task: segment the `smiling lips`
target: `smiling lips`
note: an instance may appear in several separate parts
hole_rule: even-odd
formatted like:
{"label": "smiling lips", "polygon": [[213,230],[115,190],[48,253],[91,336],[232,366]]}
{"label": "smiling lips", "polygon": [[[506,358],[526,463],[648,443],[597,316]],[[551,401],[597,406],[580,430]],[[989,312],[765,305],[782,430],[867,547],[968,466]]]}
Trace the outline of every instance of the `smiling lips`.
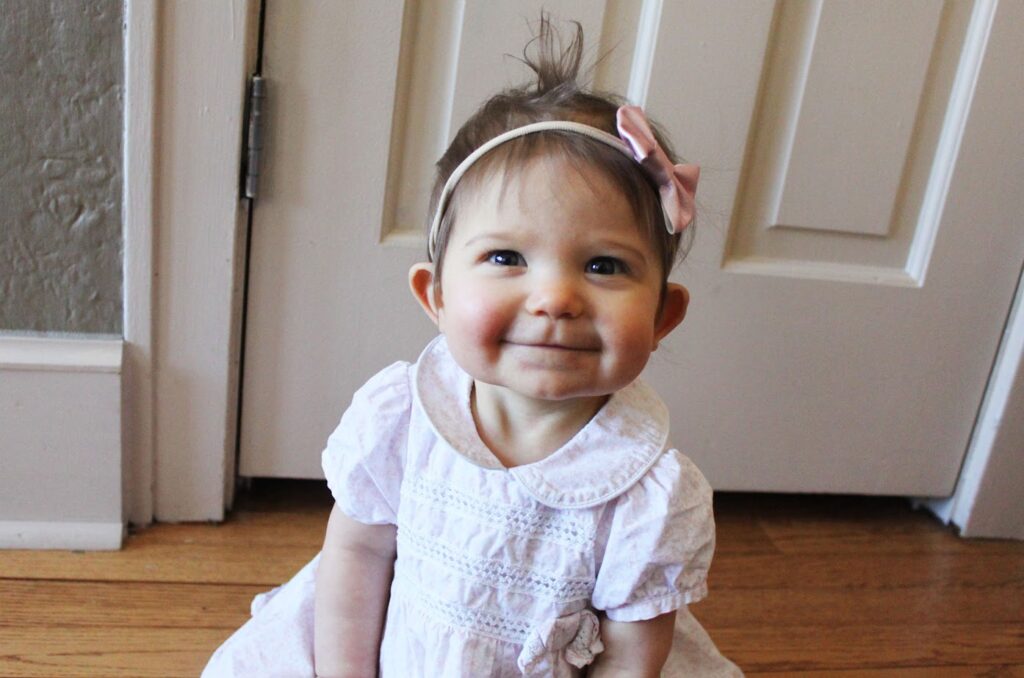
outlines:
{"label": "smiling lips", "polygon": [[579,343],[539,342],[506,341],[505,343],[520,347],[542,349],[566,351],[571,351],[592,352],[600,350],[591,344]]}

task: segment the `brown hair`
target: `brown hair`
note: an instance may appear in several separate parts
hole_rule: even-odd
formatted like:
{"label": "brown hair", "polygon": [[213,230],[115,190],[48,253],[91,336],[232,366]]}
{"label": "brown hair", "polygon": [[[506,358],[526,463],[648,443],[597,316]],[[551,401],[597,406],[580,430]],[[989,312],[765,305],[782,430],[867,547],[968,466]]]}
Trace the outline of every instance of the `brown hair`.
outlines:
{"label": "brown hair", "polygon": [[[537,33],[524,49],[522,61],[535,73],[535,83],[503,91],[488,99],[460,129],[451,144],[436,165],[437,173],[430,200],[430,216],[434,215],[445,183],[458,165],[476,149],[491,139],[509,130],[539,121],[565,120],[583,123],[616,135],[616,112],[624,102],[616,95],[591,91],[577,83],[583,52],[583,27],[576,21],[573,37],[563,49],[563,41],[546,13],[542,13]],[[458,213],[460,193],[469,193],[495,171],[504,171],[506,178],[544,154],[565,157],[577,168],[594,167],[627,197],[635,217],[661,258],[663,290],[677,257],[686,253],[692,240],[693,224],[685,230],[685,243],[681,244],[682,236],[669,234],[666,229],[657,188],[637,164],[616,150],[575,133],[549,130],[536,134],[526,135],[502,144],[475,163],[460,181],[446,207],[436,239],[434,285],[438,294],[446,248]],[[667,139],[652,122],[657,140],[674,164],[678,161]],[[532,46],[537,56],[530,56]]]}

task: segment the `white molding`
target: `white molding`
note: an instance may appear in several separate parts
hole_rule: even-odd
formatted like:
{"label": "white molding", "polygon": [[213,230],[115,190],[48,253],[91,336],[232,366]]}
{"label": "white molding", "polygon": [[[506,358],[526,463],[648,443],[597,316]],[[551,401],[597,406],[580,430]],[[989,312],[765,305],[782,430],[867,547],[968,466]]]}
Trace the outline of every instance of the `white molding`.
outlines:
{"label": "white molding", "polygon": [[120,550],[124,533],[123,523],[20,521],[0,521],[0,549],[60,549],[83,550]]}
{"label": "white molding", "polygon": [[39,334],[30,336],[0,335],[0,519],[0,548],[45,548],[118,549],[123,532],[122,387],[122,339]]}
{"label": "white molding", "polygon": [[941,221],[943,209],[947,203],[949,190],[972,102],[997,8],[997,0],[978,0],[974,6],[949,100],[919,216],[918,227],[909,251],[906,268],[908,274],[923,286],[928,264],[931,260]]}
{"label": "white molding", "polygon": [[[462,30],[464,26],[465,0],[434,0],[428,3],[405,3],[402,16],[401,47],[395,95],[381,237],[381,243],[422,249],[427,245],[420,219],[409,221],[408,214],[426,214],[430,195],[424,189],[432,184],[435,160],[443,154],[450,141]],[[417,111],[414,120],[408,112]]]}
{"label": "white molding", "polygon": [[1024,272],[1022,272],[1007,324],[953,496],[945,499],[923,500],[923,504],[944,522],[956,524],[964,537],[998,537],[1024,539],[1024,502],[1020,489],[1024,484],[1024,427],[1021,423],[1024,412]]}
{"label": "white molding", "polygon": [[912,277],[901,269],[880,266],[774,258],[759,256],[748,256],[740,258],[730,258],[723,263],[722,270],[733,274],[774,276],[795,279],[807,279],[913,288],[920,287],[920,281]]}
{"label": "white molding", "polygon": [[125,344],[123,384],[124,395],[123,432],[123,480],[124,516],[131,523],[143,525],[153,521],[154,411],[153,372],[153,297],[154,247],[153,170],[155,152],[154,121],[156,88],[157,8],[155,0],[128,0],[125,4],[125,92],[123,154],[123,224],[124,258],[123,329]]}
{"label": "white molding", "polygon": [[112,338],[82,338],[47,335],[0,335],[0,370],[21,370],[100,373],[117,373],[121,371],[122,353],[122,340]]}
{"label": "white molding", "polygon": [[663,0],[643,0],[638,19],[636,35],[633,52],[633,57],[626,94],[626,99],[631,103],[641,106],[645,106],[647,100],[651,75],[653,71],[658,35],[660,27],[663,5]]}
{"label": "white molding", "polygon": [[256,0],[235,2],[158,3],[157,8],[156,103],[154,156],[153,325],[153,518],[160,521],[221,520],[234,483],[241,286],[239,282],[244,252],[244,206],[239,196],[239,171],[246,81],[255,54]]}

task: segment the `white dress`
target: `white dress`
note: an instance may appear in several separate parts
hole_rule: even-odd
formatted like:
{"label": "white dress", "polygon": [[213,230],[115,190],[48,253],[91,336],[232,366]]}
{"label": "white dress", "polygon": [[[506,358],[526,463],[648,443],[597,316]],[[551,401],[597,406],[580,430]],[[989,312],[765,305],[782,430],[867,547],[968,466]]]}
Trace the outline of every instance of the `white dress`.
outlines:
{"label": "white dress", "polygon": [[[734,664],[723,658],[685,606],[704,597],[714,542],[711,489],[690,460],[667,445],[668,414],[659,397],[640,380],[615,394],[581,431],[555,453],[537,462],[507,470],[479,439],[470,410],[471,379],[452,359],[442,336],[429,344],[416,364],[396,363],[374,376],[358,391],[323,453],[323,468],[336,502],[347,515],[366,524],[397,524],[397,558],[380,655],[380,673],[384,678],[541,677],[577,677],[602,649],[596,609],[616,621],[637,621],[679,609],[675,643],[663,675],[741,676]],[[253,617],[216,651],[203,674],[204,678],[235,676],[313,676],[313,599],[318,556],[287,583],[253,601]]]}

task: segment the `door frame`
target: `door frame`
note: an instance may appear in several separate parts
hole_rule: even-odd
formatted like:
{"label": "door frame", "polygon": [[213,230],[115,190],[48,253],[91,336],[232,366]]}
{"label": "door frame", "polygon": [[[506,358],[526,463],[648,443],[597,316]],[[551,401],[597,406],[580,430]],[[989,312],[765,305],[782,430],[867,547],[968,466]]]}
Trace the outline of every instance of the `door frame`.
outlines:
{"label": "door frame", "polygon": [[1024,539],[1024,502],[1018,491],[1024,484],[1024,389],[1024,264],[1015,295],[970,440],[954,493],[951,497],[926,501],[925,505],[945,523],[956,525],[965,537],[998,537]]}
{"label": "door frame", "polygon": [[123,484],[126,519],[138,525],[159,521],[220,520],[232,499],[235,480],[235,431],[237,408],[244,234],[249,206],[239,196],[239,173],[246,80],[255,61],[259,0],[230,3],[161,3],[154,0],[127,0],[125,10],[124,257],[124,326],[126,361],[124,381]]}
{"label": "door frame", "polygon": [[[145,20],[155,21],[155,73],[158,81],[152,142],[154,183],[152,212],[157,228],[153,240],[152,268],[131,265],[132,250],[126,241],[126,290],[132,278],[143,291],[148,280],[152,286],[150,362],[133,371],[131,392],[147,393],[152,384],[152,408],[141,401],[131,417],[141,433],[134,441],[133,503],[144,516],[147,493],[152,497],[152,515],[161,520],[219,520],[233,497],[239,350],[245,206],[237,197],[238,169],[247,67],[254,62],[258,0],[244,0],[236,5],[220,3],[166,3],[154,8],[154,0],[129,0],[128,45],[146,51],[130,38],[133,30],[145,36]],[[1024,502],[1016,501],[1011,488],[1024,483],[1024,462],[1016,452],[1024,447],[1024,432],[1009,423],[1024,420],[1024,280],[1018,282],[1014,303],[988,383],[954,496],[925,502],[943,520],[957,524],[971,537],[972,516],[991,515],[993,506],[1007,507],[997,529],[1005,535],[1024,538]],[[128,316],[135,308],[126,293],[126,341],[130,341]],[[126,166],[126,184],[146,181]],[[1015,485],[993,481],[1010,473],[1021,481]],[[189,429],[179,427],[180,412],[189,412]],[[205,68],[188,71],[188,64],[200,61]],[[209,228],[216,223],[224,226],[214,235]],[[135,223],[130,209],[125,224]],[[145,469],[153,468],[151,485]]]}
{"label": "door frame", "polygon": [[154,393],[153,388],[153,261],[154,121],[156,93],[157,7],[154,0],[127,0],[124,6],[124,91],[123,170],[123,336],[122,395],[122,496],[124,521],[139,525],[151,522],[153,515],[153,477],[154,455],[153,424]]}

